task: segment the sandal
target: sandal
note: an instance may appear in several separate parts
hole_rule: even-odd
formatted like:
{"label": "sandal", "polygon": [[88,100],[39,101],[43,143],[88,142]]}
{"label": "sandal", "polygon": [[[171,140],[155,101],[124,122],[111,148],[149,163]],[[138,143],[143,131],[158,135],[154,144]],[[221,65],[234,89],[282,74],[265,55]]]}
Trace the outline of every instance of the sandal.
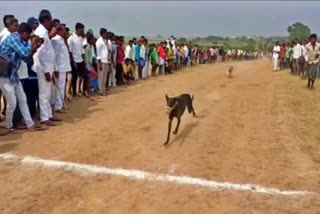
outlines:
{"label": "sandal", "polygon": [[12,127],[13,128],[8,128],[7,133],[8,134],[17,134],[17,133],[16,129]]}
{"label": "sandal", "polygon": [[27,129],[32,132],[33,131],[41,131],[49,129],[48,128],[44,126],[40,125],[36,125],[36,124],[32,126]]}

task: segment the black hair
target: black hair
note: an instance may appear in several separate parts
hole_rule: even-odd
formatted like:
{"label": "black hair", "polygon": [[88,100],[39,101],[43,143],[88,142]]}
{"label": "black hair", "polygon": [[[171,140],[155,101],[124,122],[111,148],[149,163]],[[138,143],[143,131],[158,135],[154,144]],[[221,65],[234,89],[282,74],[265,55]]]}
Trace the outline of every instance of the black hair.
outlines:
{"label": "black hair", "polygon": [[62,23],[61,25],[64,27],[66,27],[66,24]]}
{"label": "black hair", "polygon": [[65,27],[66,32],[69,33],[70,29],[67,27]]}
{"label": "black hair", "polygon": [[76,31],[82,29],[86,28],[85,27],[82,23],[76,23],[75,28]]}
{"label": "black hair", "polygon": [[40,11],[39,17],[39,21],[42,25],[46,20],[51,20],[52,18],[50,11],[48,10],[43,9],[43,10]]}
{"label": "black hair", "polygon": [[58,19],[53,19],[52,22],[55,23],[60,23],[60,20]]}
{"label": "black hair", "polygon": [[108,29],[102,28],[101,28],[100,31],[100,36],[101,36],[109,31],[106,30]]}
{"label": "black hair", "polygon": [[317,35],[315,34],[311,34],[310,37],[311,40],[312,38],[317,39]]}
{"label": "black hair", "polygon": [[20,34],[25,33],[30,33],[31,35],[32,31],[32,27],[28,24],[24,22],[23,22],[19,25],[18,29],[18,33]]}
{"label": "black hair", "polygon": [[133,40],[129,40],[128,44],[129,43],[133,43]]}
{"label": "black hair", "polygon": [[18,23],[18,19],[14,18],[11,18],[7,20],[7,27],[8,27],[15,23]]}
{"label": "black hair", "polygon": [[10,19],[15,18],[14,15],[4,15],[3,19],[3,23],[5,27],[7,27],[7,23]]}
{"label": "black hair", "polygon": [[130,62],[130,58],[126,58],[125,61],[126,64],[129,64]]}

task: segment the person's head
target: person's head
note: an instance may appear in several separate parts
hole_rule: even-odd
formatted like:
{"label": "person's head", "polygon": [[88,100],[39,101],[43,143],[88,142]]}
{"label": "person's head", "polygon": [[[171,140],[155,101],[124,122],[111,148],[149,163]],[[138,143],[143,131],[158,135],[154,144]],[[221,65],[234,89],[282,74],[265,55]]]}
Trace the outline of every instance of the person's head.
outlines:
{"label": "person's head", "polygon": [[149,45],[148,44],[148,40],[146,39],[143,40],[145,46]]}
{"label": "person's head", "polygon": [[24,22],[20,24],[18,28],[18,31],[17,31],[20,36],[21,40],[26,42],[29,41],[32,31],[32,29],[30,25]]}
{"label": "person's head", "polygon": [[145,36],[142,35],[140,38],[141,41],[143,42],[145,40]]}
{"label": "person's head", "polygon": [[123,46],[124,43],[124,36],[121,35],[119,38],[120,41]]}
{"label": "person's head", "polygon": [[70,29],[67,27],[65,27],[66,37],[67,39],[70,35]]}
{"label": "person's head", "polygon": [[133,44],[133,41],[131,40],[129,40],[129,43],[128,43],[131,48]]}
{"label": "person's head", "polygon": [[125,59],[125,64],[128,65],[130,64],[130,59],[128,58]]}
{"label": "person's head", "polygon": [[108,33],[107,29],[103,28],[101,28],[100,31],[100,36],[104,39],[108,39]]}
{"label": "person's head", "polygon": [[94,45],[96,40],[95,41],[95,37],[94,36],[90,34],[87,38],[87,41],[89,45]]}
{"label": "person's head", "polygon": [[39,25],[39,21],[34,17],[30,17],[27,21],[27,22],[32,28],[34,31]]}
{"label": "person's head", "polygon": [[310,41],[313,46],[317,41],[317,35],[315,34],[311,34],[310,37]]}
{"label": "person's head", "polygon": [[40,24],[44,26],[48,31],[50,31],[52,27],[52,17],[50,11],[46,10],[41,10],[39,16],[39,20]]}
{"label": "person's head", "polygon": [[135,38],[132,39],[134,45],[138,44],[137,43],[137,39]]}
{"label": "person's head", "polygon": [[57,30],[57,34],[63,38],[66,38],[66,34],[65,27],[62,25],[58,25],[56,26]]}
{"label": "person's head", "polygon": [[78,36],[85,37],[85,26],[81,23],[76,23],[75,28],[76,33]]}
{"label": "person's head", "polygon": [[4,15],[3,19],[3,23],[6,28],[8,27],[8,21],[13,18],[15,18],[14,15]]}
{"label": "person's head", "polygon": [[114,33],[110,31],[108,33],[108,38],[110,41],[114,41]]}
{"label": "person's head", "polygon": [[142,41],[140,40],[138,40],[138,45],[141,46],[142,45]]}
{"label": "person's head", "polygon": [[7,29],[8,27],[8,30],[10,33],[17,32],[19,24],[17,19],[16,18],[13,18],[9,19],[7,25],[8,23]]}
{"label": "person's head", "polygon": [[60,20],[58,19],[53,19],[52,22],[53,27],[58,27],[59,24],[60,26]]}
{"label": "person's head", "polygon": [[[277,47],[279,44],[279,42],[277,40],[275,44]],[[222,47],[221,46],[221,48],[222,48]]]}

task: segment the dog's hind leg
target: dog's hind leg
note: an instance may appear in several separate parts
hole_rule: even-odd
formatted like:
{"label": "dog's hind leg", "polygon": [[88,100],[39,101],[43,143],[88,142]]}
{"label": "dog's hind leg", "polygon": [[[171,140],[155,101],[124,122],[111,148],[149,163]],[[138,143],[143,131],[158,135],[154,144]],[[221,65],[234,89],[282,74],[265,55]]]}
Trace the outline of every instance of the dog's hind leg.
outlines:
{"label": "dog's hind leg", "polygon": [[180,126],[181,118],[176,119],[178,120],[177,123],[177,125],[175,131],[173,133],[175,136],[178,132],[179,126]]}
{"label": "dog's hind leg", "polygon": [[188,102],[187,109],[188,107],[188,112],[191,113],[193,113],[193,116],[196,117],[196,114],[193,107],[192,100],[189,104]]}
{"label": "dog's hind leg", "polygon": [[166,145],[169,143],[170,139],[170,135],[172,123],[172,119],[169,119],[168,130],[167,139],[165,143],[163,144]]}

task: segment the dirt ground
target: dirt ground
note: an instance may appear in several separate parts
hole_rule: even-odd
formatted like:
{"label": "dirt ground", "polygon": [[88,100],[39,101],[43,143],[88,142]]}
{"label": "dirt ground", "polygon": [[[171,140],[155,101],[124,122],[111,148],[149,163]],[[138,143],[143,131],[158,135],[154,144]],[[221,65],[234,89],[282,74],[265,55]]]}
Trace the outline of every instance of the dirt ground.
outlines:
{"label": "dirt ground", "polygon": [[[232,63],[235,68],[236,77],[230,80],[225,77],[228,64],[201,65],[170,76],[157,77],[126,88],[113,89],[110,96],[91,101],[79,99],[70,104],[74,121],[65,116],[65,122],[45,132],[33,133],[24,133],[13,136],[0,137],[0,153],[11,151],[19,155],[32,155],[45,159],[53,159],[105,166],[144,170],[157,173],[168,173],[176,175],[185,175],[213,180],[221,182],[249,183],[286,190],[306,190],[320,194],[320,149],[316,130],[318,123],[307,117],[311,109],[303,110],[303,100],[314,100],[318,95],[318,91],[308,91],[304,85],[305,81],[298,80],[286,72],[273,73],[269,58],[256,61]],[[59,213],[140,213],[144,214],[157,213],[175,214],[186,213],[320,213],[320,199],[318,195],[293,198],[227,190],[214,191],[204,188],[156,182],[137,181],[115,176],[82,177],[74,173],[28,166],[22,166],[16,163],[0,161],[0,213]],[[173,96],[185,92],[195,95],[194,106],[199,118],[194,118],[187,113],[183,116],[179,134],[173,138],[168,149],[162,145],[166,138],[167,122],[165,95]]]}

